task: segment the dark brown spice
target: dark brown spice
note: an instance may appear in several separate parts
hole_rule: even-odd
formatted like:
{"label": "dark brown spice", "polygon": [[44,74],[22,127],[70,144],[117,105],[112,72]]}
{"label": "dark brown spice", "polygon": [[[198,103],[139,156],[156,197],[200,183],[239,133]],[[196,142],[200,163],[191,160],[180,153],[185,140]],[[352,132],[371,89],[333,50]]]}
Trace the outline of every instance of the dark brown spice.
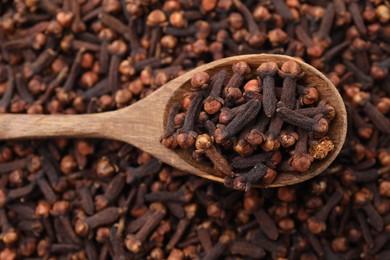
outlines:
{"label": "dark brown spice", "polygon": [[333,120],[336,114],[334,107],[330,104],[324,100],[321,100],[318,105],[317,107],[299,108],[294,110],[297,112],[305,116],[309,117],[313,117],[319,114],[323,114],[325,118],[329,120],[329,121]]}
{"label": "dark brown spice", "polygon": [[373,228],[379,232],[382,231],[383,227],[383,220],[376,210],[370,202],[366,202],[362,207],[363,210],[366,214],[368,218],[368,222]]}
{"label": "dark brown spice", "polygon": [[45,174],[51,185],[55,186],[58,184],[60,177],[60,173],[58,165],[50,152],[44,147],[39,145],[38,152],[41,157],[42,165],[44,165],[43,169]]}
{"label": "dark brown spice", "polygon": [[114,222],[115,221],[123,214],[123,210],[119,208],[115,207],[108,207],[92,216],[77,220],[75,227],[75,231],[78,235],[85,236],[92,230],[99,226]]}
{"label": "dark brown spice", "polygon": [[251,145],[245,140],[245,135],[246,137],[251,129],[251,125],[249,125],[245,127],[238,137],[238,141],[234,141],[233,146],[234,151],[240,155],[241,156],[246,156],[251,155],[254,151],[254,147]]}
{"label": "dark brown spice", "polygon": [[268,238],[272,240],[277,240],[279,236],[279,232],[275,223],[272,219],[267,212],[262,209],[259,209],[254,212],[254,214],[256,219],[259,224],[261,229]]}
{"label": "dark brown spice", "polygon": [[313,58],[317,58],[321,56],[322,56],[324,50],[322,46],[321,46],[317,43],[314,42],[312,38],[311,39],[308,33],[302,26],[303,25],[297,25],[295,28],[295,32],[297,36],[298,39],[305,45],[307,49],[306,51],[309,56]]}
{"label": "dark brown spice", "polygon": [[146,221],[150,216],[152,212],[151,209],[147,209],[149,210],[144,214],[141,216],[137,218],[128,225],[126,231],[128,233],[134,233],[138,231],[144,224]]}
{"label": "dark brown spice", "polygon": [[236,240],[231,243],[231,244],[229,248],[229,252],[235,255],[239,255],[256,259],[260,259],[265,257],[266,254],[264,250],[256,245],[250,242],[244,241]]}
{"label": "dark brown spice", "polygon": [[298,113],[293,110],[284,107],[284,104],[280,103],[279,102],[279,106],[276,111],[282,118],[285,122],[289,123],[298,127],[306,130],[313,131],[313,135],[316,137],[320,137],[326,134],[328,130],[328,126],[329,124],[327,120],[323,117],[322,118],[322,114],[319,114],[313,118],[310,118],[302,115]]}
{"label": "dark brown spice", "polygon": [[330,35],[330,31],[331,31],[336,11],[333,4],[329,3],[326,8],[326,10],[323,17],[322,16],[321,23],[319,29],[315,35],[315,40],[320,42],[325,41],[327,44],[330,40],[331,42]]}
{"label": "dark brown spice", "polygon": [[269,128],[266,134],[266,137],[262,145],[262,149],[267,152],[269,152],[277,150],[280,148],[280,143],[278,139],[277,139],[283,126],[284,121],[283,121],[282,117],[277,114],[276,116],[272,118],[270,123]]}
{"label": "dark brown spice", "polygon": [[7,88],[0,101],[0,112],[3,113],[7,110],[11,100],[15,86],[15,80],[13,74],[12,68],[10,66],[6,66],[5,68],[7,72]]}
{"label": "dark brown spice", "polygon": [[256,117],[259,112],[261,108],[260,102],[257,100],[251,100],[247,103],[248,105],[248,110],[247,110],[242,114],[237,115],[226,127],[221,126],[220,131],[219,131],[215,133],[216,142],[218,143],[222,143],[226,141],[230,137],[236,134],[244,127],[248,124]]}
{"label": "dark brown spice", "polygon": [[38,56],[36,60],[32,63],[26,65],[23,69],[23,73],[24,77],[28,79],[29,78],[41,70],[50,65],[52,61],[56,58],[57,54],[57,52],[52,49],[48,48]]}
{"label": "dark brown spice", "polygon": [[209,231],[209,229],[210,223],[206,223],[208,222],[201,224],[197,229],[197,235],[199,239],[199,241],[205,252],[209,252],[212,247],[212,243]]}
{"label": "dark brown spice", "polygon": [[282,16],[283,19],[287,21],[291,21],[292,19],[293,18],[290,10],[284,1],[278,0],[272,0],[271,2],[273,3],[274,7],[275,8],[277,13]]}
{"label": "dark brown spice", "polygon": [[233,2],[236,7],[242,14],[246,21],[248,29],[248,34],[246,38],[246,40],[250,46],[255,47],[257,48],[262,46],[264,43],[266,39],[266,35],[262,32],[259,29],[259,28],[256,23],[252,14],[248,8],[241,2],[237,0],[233,0]]}
{"label": "dark brown spice", "polygon": [[186,202],[190,201],[193,195],[193,193],[184,186],[182,186],[179,190],[175,191],[158,191],[151,193],[145,194],[145,200],[148,201],[169,202]]}
{"label": "dark brown spice", "polygon": [[79,245],[82,243],[80,239],[75,233],[71,222],[69,218],[69,216],[63,215],[59,216],[58,217],[60,223],[61,223],[63,231],[66,236],[67,240],[71,241],[69,242],[71,243]]}
{"label": "dark brown spice", "polygon": [[80,186],[80,187],[76,189],[79,199],[81,207],[85,212],[88,215],[93,215],[94,213],[94,206],[91,191],[90,193],[90,188],[87,186]]}
{"label": "dark brown spice", "polygon": [[260,65],[257,71],[259,77],[262,82],[263,83],[259,84],[263,86],[263,96],[262,103],[264,112],[266,116],[271,117],[272,117],[274,113],[276,110],[276,104],[277,102],[275,90],[275,83],[274,78],[278,70],[277,64],[273,62],[267,62],[269,63],[264,63]]}
{"label": "dark brown spice", "polygon": [[221,108],[218,120],[219,123],[222,124],[226,125],[230,123],[237,115],[244,112],[248,108],[248,104],[246,103],[239,106],[232,108],[223,107]]}
{"label": "dark brown spice", "polygon": [[263,113],[262,112],[260,116],[257,120],[253,127],[250,131],[245,137],[245,140],[250,144],[253,146],[255,146],[259,145],[263,142],[265,138],[264,133],[269,122],[269,117],[268,117]]}
{"label": "dark brown spice", "polygon": [[99,57],[98,55],[99,61],[99,68],[100,68],[99,72],[102,74],[107,74],[109,65],[109,56],[108,45],[108,41],[106,40],[104,40],[101,45],[100,48]]}
{"label": "dark brown spice", "polygon": [[129,33],[130,31],[127,25],[126,25],[119,20],[113,16],[109,14],[105,13],[100,13],[99,16],[101,23],[120,34],[129,41],[130,37]]}
{"label": "dark brown spice", "polygon": [[358,92],[356,96],[353,97],[353,102],[363,107],[364,111],[371,121],[378,129],[380,131],[386,133],[388,133],[388,129],[389,123],[388,119],[381,113],[378,110],[375,106],[371,103],[369,94],[365,92]]}
{"label": "dark brown spice", "polygon": [[318,101],[318,94],[319,96],[317,89],[314,87],[305,87],[298,85],[297,88],[298,88],[298,92],[300,95],[299,100],[299,104],[302,106],[306,105],[310,105]]}
{"label": "dark brown spice", "polygon": [[296,91],[296,82],[299,78],[303,77],[304,73],[301,70],[300,65],[293,61],[289,61],[284,63],[279,71],[279,75],[284,79],[283,81],[283,85],[281,97],[280,99],[287,108],[292,109],[293,109],[296,103],[295,95]]}
{"label": "dark brown spice", "polygon": [[351,71],[358,80],[362,82],[364,89],[370,89],[373,83],[373,79],[370,76],[366,74],[353,64],[352,62],[345,60],[344,63],[348,69],[349,70]]}
{"label": "dark brown spice", "polygon": [[261,162],[253,166],[253,167],[249,172],[241,174],[237,174],[239,175],[234,178],[233,188],[237,190],[243,190],[247,191],[250,190],[251,186],[254,184],[259,183],[259,182],[266,174],[270,175],[275,175],[276,173],[274,170],[270,169],[262,163]]}
{"label": "dark brown spice", "polygon": [[242,93],[240,89],[239,90],[240,87],[243,83],[245,79],[245,76],[249,74],[250,73],[250,69],[248,65],[244,62],[238,62],[232,66],[233,73],[234,73],[226,85],[224,90],[226,98],[225,99],[226,106],[230,107],[231,106],[237,102],[237,100],[241,99],[242,97]]}
{"label": "dark brown spice", "polygon": [[185,212],[183,207],[181,203],[175,202],[168,202],[167,205],[167,207],[172,215],[179,219],[181,219],[185,217]]}
{"label": "dark brown spice", "polygon": [[23,99],[29,104],[33,103],[33,97],[29,92],[26,87],[26,84],[20,73],[18,73],[17,75],[16,73],[15,80],[16,88],[18,92],[22,99]]}
{"label": "dark brown spice", "polygon": [[133,234],[128,234],[125,239],[125,246],[130,252],[137,253],[141,250],[143,242],[145,241],[150,234],[156,227],[158,224],[166,214],[166,210],[162,204],[155,204],[154,209],[152,213],[147,219],[143,226],[141,227],[137,233]]}
{"label": "dark brown spice", "polygon": [[270,240],[264,236],[261,232],[257,232],[254,236],[252,240],[253,243],[262,245],[261,247],[265,249],[267,251],[271,253],[271,257],[276,258],[281,257],[285,257],[287,253],[287,249],[285,244]]}
{"label": "dark brown spice", "polygon": [[191,204],[186,207],[186,216],[180,220],[178,224],[174,233],[170,239],[166,247],[169,250],[175,247],[175,246],[183,235],[195,214],[196,214],[197,206],[193,204],[191,206]]}
{"label": "dark brown spice", "polygon": [[123,225],[119,224],[112,227],[110,231],[110,235],[109,237],[111,245],[111,246],[113,249],[113,257],[116,259],[123,260],[127,259],[126,256],[125,249],[124,251],[123,245],[122,230],[121,230]]}
{"label": "dark brown spice", "polygon": [[2,241],[7,245],[15,243],[19,238],[18,234],[17,233],[10,223],[7,217],[6,213],[4,209],[0,209],[0,221],[2,228]]}
{"label": "dark brown spice", "polygon": [[100,211],[108,206],[116,200],[122,192],[125,186],[126,181],[126,177],[124,174],[118,173],[110,182],[106,188],[104,194],[95,196],[95,207],[97,211]]}
{"label": "dark brown spice", "polygon": [[175,132],[176,132],[174,120],[175,117],[178,113],[180,109],[180,105],[176,102],[175,104],[171,106],[167,119],[167,123],[163,134],[161,138],[161,140],[162,144],[168,148],[169,148],[173,149],[177,147],[177,144]]}
{"label": "dark brown spice", "polygon": [[204,110],[209,114],[214,114],[218,112],[224,103],[223,99],[220,97],[225,79],[227,75],[227,71],[225,70],[221,70],[212,77],[210,85],[211,85],[211,90],[209,96],[205,99],[204,104]]}
{"label": "dark brown spice", "polygon": [[219,238],[218,241],[202,258],[202,260],[207,260],[216,259],[220,257],[224,252],[225,249],[230,245],[232,238],[232,234],[229,233],[229,231],[226,231],[224,235],[223,233]]}
{"label": "dark brown spice", "polygon": [[199,109],[204,98],[202,92],[198,92],[192,101],[190,106],[186,114],[185,120],[183,125],[182,128],[178,129],[177,142],[181,148],[187,149],[192,146],[193,146],[195,142],[195,138],[197,137],[197,133],[193,131],[197,116],[199,112]]}
{"label": "dark brown spice", "polygon": [[152,175],[156,173],[161,169],[162,165],[157,159],[153,158],[146,163],[138,167],[128,167],[126,170],[126,182],[127,184],[131,184],[147,176]]}
{"label": "dark brown spice", "polygon": [[37,174],[37,182],[38,186],[46,199],[50,204],[54,204],[52,203],[56,202],[57,198],[53,190],[49,184],[46,180],[43,175],[43,171],[39,171],[41,172]]}
{"label": "dark brown spice", "polygon": [[295,150],[293,155],[289,161],[294,170],[298,171],[299,172],[303,172],[309,169],[313,160],[313,156],[308,153],[307,147],[308,137],[308,133],[305,131],[299,128],[297,131],[299,138],[295,147]]}
{"label": "dark brown spice", "polygon": [[351,15],[352,18],[360,34],[361,33],[364,37],[367,33],[367,30],[362,17],[361,12],[359,7],[358,2],[353,0],[353,1],[350,2],[348,6],[348,10],[350,11]]}
{"label": "dark brown spice", "polygon": [[358,211],[356,217],[359,224],[364,238],[369,248],[372,248],[374,245],[373,237],[372,236],[369,228],[364,215],[361,211]]}
{"label": "dark brown spice", "polygon": [[95,245],[92,241],[88,239],[84,239],[84,241],[83,242],[85,251],[88,258],[89,259],[98,259],[98,255],[97,250]]}
{"label": "dark brown spice", "polygon": [[373,254],[378,253],[387,243],[389,239],[389,235],[385,232],[382,232],[377,235],[374,240],[374,244],[373,248],[370,249],[370,253]]}
{"label": "dark brown spice", "polygon": [[263,163],[270,167],[277,165],[280,161],[281,160],[281,156],[280,152],[276,151],[277,152],[272,152],[266,153],[256,154],[246,157],[244,157],[238,156],[232,159],[232,166],[237,169],[242,169],[254,167],[257,163]]}
{"label": "dark brown spice", "polygon": [[[388,4],[383,1],[274,1],[258,3],[250,0],[240,3],[229,0],[201,1],[197,5],[188,1],[149,2],[145,4],[102,0],[84,1],[21,1],[0,5],[0,61],[0,90],[2,111],[25,113],[80,113],[113,110],[128,103],[117,102],[117,91],[112,93],[107,76],[110,57],[107,46],[114,41],[121,40],[130,43],[129,52],[122,56],[118,65],[119,92],[132,92],[132,103],[148,95],[161,85],[185,71],[216,59],[243,53],[280,53],[300,58],[319,69],[334,83],[350,106],[358,116],[350,121],[347,141],[335,162],[326,172],[327,178],[313,179],[305,184],[288,188],[291,192],[268,190],[251,190],[242,196],[207,180],[190,177],[186,173],[167,167],[162,172],[160,163],[139,175],[125,184],[121,194],[108,204],[130,212],[99,228],[91,229],[89,240],[82,239],[83,246],[73,244],[67,219],[62,225],[61,218],[69,218],[73,229],[75,221],[94,214],[93,199],[104,194],[113,178],[124,172],[130,166],[132,171],[148,162],[148,157],[133,147],[125,149],[121,143],[96,141],[86,142],[89,152],[79,149],[79,141],[60,139],[34,145],[11,142],[0,143],[1,174],[0,179],[2,210],[14,232],[2,233],[3,245],[0,250],[0,259],[35,258],[113,259],[125,256],[138,259],[189,258],[203,257],[215,249],[220,258],[282,258],[297,259],[337,258],[354,259],[362,258],[388,259],[389,197],[388,190],[389,140],[387,131],[380,131],[365,109],[360,90],[370,94],[369,101],[388,122],[388,108],[386,102],[390,87],[387,69],[389,47]],[[258,155],[267,159],[266,166],[279,171],[296,149],[293,143],[287,150],[284,144],[297,142],[297,127],[272,117],[266,126],[260,126],[259,119],[266,116],[262,111],[224,145],[215,144],[215,148],[238,174],[244,174],[256,164]],[[135,234],[143,225],[129,232],[127,228],[151,212],[150,203],[144,200],[144,194],[159,191],[176,192],[182,185],[191,185],[191,192],[204,194],[192,198],[190,202],[168,203],[166,215],[146,237],[139,252],[133,255],[125,246],[123,226],[128,234]],[[206,133],[212,138],[221,128],[243,112],[248,101],[263,98],[263,85],[250,83],[249,74],[237,90],[231,90],[236,98],[229,109],[224,103],[218,113],[206,116],[203,110],[195,118],[194,131],[199,135]],[[320,113],[330,122],[332,111],[313,86],[306,85],[305,77],[298,79],[294,96],[301,104],[290,108],[310,118]],[[332,196],[339,186],[343,189],[343,197],[330,211],[324,221],[327,227],[320,235],[304,231],[308,222]],[[57,197],[68,201],[71,206],[65,215],[51,216],[52,209],[41,190],[35,186],[40,167],[46,172],[42,175]],[[279,238],[274,242],[266,236],[250,212],[260,206],[278,226]],[[30,78],[17,78],[17,72],[32,63],[50,48],[59,54]],[[56,91],[63,86],[78,52],[82,47],[92,59],[86,67],[84,57],[70,91]],[[309,137],[307,150],[313,157],[321,155],[329,139]],[[173,223],[187,222],[187,227],[171,251],[165,249],[173,233]],[[269,37],[259,48],[251,43],[250,15],[256,22],[254,30]],[[121,32],[106,27],[98,16],[103,13],[113,17],[123,25]],[[219,251],[213,246],[226,230],[232,230],[231,243]],[[197,204],[199,214],[189,220],[183,219],[185,206]],[[275,78],[276,99],[281,101],[283,81],[278,74]],[[80,201],[79,189],[83,186],[90,199],[87,203]],[[252,156],[238,157],[237,148],[251,150]],[[153,10],[158,10],[152,24],[146,26],[147,18]],[[63,166],[70,154],[75,158],[76,166]],[[96,82],[85,84],[87,74],[96,76]],[[33,101],[18,89],[27,86]],[[166,71],[173,63],[182,65],[174,72]],[[44,146],[48,153],[37,152],[37,146]],[[15,232],[18,237],[16,243],[10,243]],[[275,150],[279,144],[278,150],[267,155],[263,150]],[[184,123],[175,120],[175,130]],[[35,208],[41,208],[36,214],[27,213]],[[365,221],[363,232],[358,219]],[[250,139],[246,129],[254,130]],[[202,155],[197,155],[198,160],[208,159]],[[97,37],[102,30],[107,37]],[[130,198],[138,192],[136,202]],[[211,91],[211,85],[205,89],[205,94]],[[368,243],[370,234],[373,247]],[[218,97],[225,98],[223,91]],[[312,183],[319,184],[314,190]],[[76,173],[77,168],[86,169]]]}
{"label": "dark brown spice", "polygon": [[68,253],[79,250],[81,247],[79,245],[65,244],[51,244],[50,247],[50,252],[54,254],[64,253]]}
{"label": "dark brown spice", "polygon": [[68,92],[69,91],[71,91],[74,86],[77,77],[80,69],[80,63],[82,55],[83,54],[85,50],[84,49],[80,49],[77,53],[74,61],[71,68],[66,81],[64,84],[63,89]]}
{"label": "dark brown spice", "polygon": [[71,8],[70,9],[70,10],[74,16],[73,22],[71,26],[72,31],[75,33],[80,33],[86,30],[86,26],[84,22],[82,21],[81,16],[80,4],[79,3],[77,0],[72,0],[70,3]]}
{"label": "dark brown spice", "polygon": [[340,189],[336,189],[336,190],[332,195],[328,201],[320,211],[316,213],[317,214],[313,217],[308,219],[307,222],[309,231],[314,234],[318,234],[326,230],[326,226],[325,222],[330,212],[333,208],[342,198],[343,194],[341,190]]}
{"label": "dark brown spice", "polygon": [[125,43],[122,41],[118,40],[113,42],[107,47],[109,52],[111,55],[108,78],[108,83],[111,88],[111,91],[114,92],[119,89],[119,87],[118,68],[121,60],[121,58],[125,53],[127,51],[127,47]]}

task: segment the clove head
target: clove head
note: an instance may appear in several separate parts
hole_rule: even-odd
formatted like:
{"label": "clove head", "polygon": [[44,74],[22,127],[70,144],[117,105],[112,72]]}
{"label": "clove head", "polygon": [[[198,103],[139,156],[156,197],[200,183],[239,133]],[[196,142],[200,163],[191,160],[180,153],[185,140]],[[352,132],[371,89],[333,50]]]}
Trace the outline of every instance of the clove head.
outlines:
{"label": "clove head", "polygon": [[166,138],[161,139],[161,143],[166,147],[172,149],[176,148],[178,145],[177,141],[177,137],[175,133],[174,135],[166,137]]}
{"label": "clove head", "polygon": [[190,132],[183,132],[178,134],[176,138],[177,143],[181,148],[186,149],[187,149],[194,146],[196,137],[197,136],[196,132],[192,132],[194,131]]}
{"label": "clove head", "polygon": [[262,179],[262,181],[264,185],[268,185],[274,182],[275,179],[277,175],[277,171],[276,171],[272,169],[268,169]]}
{"label": "clove head", "polygon": [[283,78],[289,76],[287,77],[295,78],[295,79],[303,76],[303,74],[301,66],[296,62],[292,60],[290,60],[288,61],[283,63],[283,64],[279,73],[279,75]]}
{"label": "clove head", "polygon": [[257,72],[261,78],[263,78],[267,76],[271,76],[271,77],[275,76],[279,69],[278,70],[278,66],[276,62],[267,62],[263,63],[258,67]]}
{"label": "clove head", "polygon": [[307,220],[307,222],[308,228],[311,233],[315,234],[319,234],[324,231],[326,230],[326,226],[325,222],[315,217],[312,217]]}
{"label": "clove head", "polygon": [[125,243],[124,241],[125,246],[129,251],[133,253],[137,253],[141,250],[142,246],[142,241],[135,236],[136,235],[128,234],[125,239]]}
{"label": "clove head", "polygon": [[298,134],[295,132],[288,131],[284,130],[282,130],[280,134],[279,139],[278,139],[281,145],[286,148],[295,145],[295,144],[299,138]]}
{"label": "clove head", "polygon": [[257,79],[253,79],[249,81],[244,85],[244,87],[243,88],[245,92],[254,92],[259,93],[261,90],[260,80],[259,82]]}
{"label": "clove head", "polygon": [[218,144],[222,144],[222,145],[228,142],[229,141],[227,136],[226,135],[225,131],[222,130],[226,127],[223,125],[217,125],[217,127],[214,134],[215,142]]}
{"label": "clove head", "polygon": [[250,46],[257,48],[263,45],[267,37],[265,34],[259,31],[256,32],[248,34],[246,38],[247,41]]}
{"label": "clove head", "polygon": [[204,88],[208,86],[208,81],[209,83],[210,78],[209,74],[206,72],[198,72],[194,74],[194,75],[191,79],[191,83],[192,87],[196,89],[200,89]]}
{"label": "clove head", "polygon": [[9,245],[15,243],[19,238],[19,236],[17,232],[12,228],[10,230],[4,231],[4,233],[2,235],[2,239],[4,243],[4,244]]}
{"label": "clove head", "polygon": [[257,129],[252,129],[245,138],[248,143],[254,146],[259,145],[262,143],[265,138],[263,134]]}
{"label": "clove head", "polygon": [[221,124],[226,125],[233,119],[234,115],[230,108],[224,107],[222,107],[220,111],[219,117],[218,118],[218,122]]}
{"label": "clove head", "polygon": [[75,226],[75,230],[76,234],[80,235],[81,236],[87,236],[89,232],[89,225],[84,221],[80,219],[78,220],[77,221]]}
{"label": "clove head", "polygon": [[388,69],[380,66],[379,63],[373,63],[373,64],[370,69],[370,76],[375,80],[381,80],[385,78],[388,74]]}
{"label": "clove head", "polygon": [[224,102],[221,98],[218,97],[216,98],[210,96],[208,97],[207,97],[204,103],[204,108],[205,112],[211,115],[216,114],[221,108]]}
{"label": "clove head", "polygon": [[326,102],[324,106],[325,107],[327,111],[325,115],[324,115],[326,119],[330,120],[331,121],[335,118],[336,114],[336,109],[335,111],[334,105],[333,107],[330,103]]}
{"label": "clove head", "polygon": [[352,103],[358,105],[362,106],[367,103],[370,99],[370,94],[366,92],[362,91],[358,91],[355,95],[353,95],[352,99]]}
{"label": "clove head", "polygon": [[298,171],[299,172],[303,172],[307,171],[310,167],[313,161],[313,157],[309,154],[305,153],[301,154],[294,154],[290,161],[290,163],[294,170]]}
{"label": "clove head", "polygon": [[263,143],[262,145],[262,149],[267,152],[274,151],[278,150],[279,149],[281,144],[280,143],[279,141],[273,138],[267,137]]}
{"label": "clove head", "polygon": [[165,13],[161,10],[156,9],[152,11],[151,11],[147,17],[146,24],[149,26],[153,27],[159,25],[161,25],[167,22],[167,18]]}
{"label": "clove head", "polygon": [[232,67],[233,73],[237,73],[241,75],[245,75],[250,73],[250,69],[249,65],[245,62],[237,62],[239,63],[235,63]]}
{"label": "clove head", "polygon": [[[246,178],[243,176],[239,176],[235,178],[233,182],[233,189],[238,190],[243,190],[247,191],[247,187],[251,185],[248,183],[247,182]],[[250,189],[249,187],[248,191]]]}
{"label": "clove head", "polygon": [[198,136],[195,143],[195,148],[196,146],[197,151],[203,152],[207,150],[207,149],[211,147],[212,143],[212,139],[209,135],[205,134],[203,134]]}
{"label": "clove head", "polygon": [[235,152],[242,156],[248,156],[254,152],[254,147],[245,140],[241,138],[240,138],[236,144],[234,144],[233,148]]}
{"label": "clove head", "polygon": [[112,54],[116,54],[121,56],[125,54],[127,51],[127,46],[125,42],[121,40],[115,40],[107,47],[109,52]]}
{"label": "clove head", "polygon": [[234,99],[235,100],[241,99],[243,95],[242,96],[242,92],[239,88],[235,88],[231,87],[233,88],[228,88],[226,91],[226,96],[228,96]]}
{"label": "clove head", "polygon": [[299,99],[301,105],[310,105],[314,103],[318,100],[319,96],[317,89],[314,87],[309,87],[305,89],[304,92],[303,96],[300,97],[300,101]]}
{"label": "clove head", "polygon": [[315,124],[314,124],[312,128],[313,132],[313,136],[316,138],[319,138],[323,136],[327,133],[329,128],[329,124],[328,120],[327,120],[319,114],[318,119]]}

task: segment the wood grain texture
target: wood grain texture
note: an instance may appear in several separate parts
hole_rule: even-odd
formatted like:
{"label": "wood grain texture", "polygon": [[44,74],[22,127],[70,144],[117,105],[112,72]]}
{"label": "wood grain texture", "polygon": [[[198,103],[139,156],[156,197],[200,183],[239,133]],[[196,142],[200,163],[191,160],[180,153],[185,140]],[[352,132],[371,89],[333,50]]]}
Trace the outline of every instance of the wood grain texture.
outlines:
{"label": "wood grain texture", "polygon": [[[169,108],[175,101],[179,101],[182,95],[190,86],[190,80],[193,74],[200,71],[206,71],[211,75],[223,68],[232,74],[231,65],[239,61],[248,62],[254,74],[257,67],[262,63],[268,61],[276,61],[280,67],[282,63],[293,58],[283,55],[257,54],[230,57],[212,62],[201,66],[169,82],[147,97],[128,107],[114,111],[95,114],[73,115],[41,115],[7,114],[0,115],[0,139],[4,140],[17,139],[27,139],[59,137],[107,138],[126,142],[139,148],[151,154],[163,162],[184,171],[216,181],[223,182],[223,178],[213,175],[214,171],[210,166],[194,163],[190,158],[192,152],[174,151],[170,150],[160,144],[160,137],[163,132],[165,121]],[[277,179],[268,187],[274,187],[295,184],[309,179],[319,174],[327,168],[340,151],[345,140],[347,123],[345,107],[341,97],[337,90],[329,80],[317,70],[304,62],[293,59],[301,65],[306,74],[304,78],[306,85],[315,86],[318,90],[321,99],[328,100],[336,109],[336,118],[332,121],[328,135],[334,142],[336,148],[323,160],[316,160],[308,172],[301,173],[279,173]]]}

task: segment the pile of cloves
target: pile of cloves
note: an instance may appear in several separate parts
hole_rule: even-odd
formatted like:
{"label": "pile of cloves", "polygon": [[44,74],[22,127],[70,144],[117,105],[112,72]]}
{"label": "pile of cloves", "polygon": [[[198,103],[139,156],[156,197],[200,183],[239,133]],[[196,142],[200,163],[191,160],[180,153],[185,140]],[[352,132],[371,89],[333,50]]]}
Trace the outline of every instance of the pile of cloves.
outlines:
{"label": "pile of cloves", "polygon": [[292,171],[303,172],[309,170],[314,159],[324,159],[334,147],[332,141],[326,136],[331,121],[335,116],[335,108],[325,100],[321,100],[315,86],[304,86],[300,83],[305,74],[297,62],[291,60],[283,63],[279,69],[277,62],[269,61],[261,64],[256,70],[257,78],[253,79],[251,68],[246,62],[239,62],[232,65],[232,76],[228,78],[228,72],[223,69],[215,73],[212,77],[206,72],[196,72],[191,79],[191,90],[183,95],[182,104],[174,103],[170,109],[164,133],[160,141],[168,148],[192,149],[194,159],[200,161],[203,153],[212,162],[217,175],[225,177],[225,186],[236,189],[248,191],[252,185],[257,184],[269,185],[273,182],[278,172]]}
{"label": "pile of cloves", "polygon": [[[148,154],[124,143],[106,140],[65,139],[0,142],[0,259],[148,259],[152,260],[207,259],[390,259],[390,36],[390,8],[386,0],[272,0],[266,1],[240,0],[123,0],[28,0],[0,0],[0,112],[14,113],[75,114],[104,112],[127,106],[148,95],[171,79],[201,65],[215,60],[240,54],[277,53],[300,58],[326,75],[338,89],[347,108],[348,130],[345,143],[338,157],[322,175],[300,184],[281,188],[253,189],[247,192],[236,191],[217,183],[196,177],[163,164]],[[179,108],[175,123],[183,122],[185,117]],[[211,97],[208,101],[212,108],[220,100]],[[191,94],[183,104],[185,109],[192,99]]]}

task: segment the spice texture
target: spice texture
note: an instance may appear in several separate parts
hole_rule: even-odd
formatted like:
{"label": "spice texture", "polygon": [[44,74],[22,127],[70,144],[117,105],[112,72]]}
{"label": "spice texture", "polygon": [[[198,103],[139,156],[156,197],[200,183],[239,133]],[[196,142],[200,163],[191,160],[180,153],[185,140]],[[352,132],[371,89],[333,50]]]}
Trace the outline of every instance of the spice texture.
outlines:
{"label": "spice texture", "polygon": [[[343,149],[331,166],[318,177],[297,185],[272,189],[252,189],[246,192],[229,189],[220,184],[196,177],[163,164],[135,147],[114,141],[90,139],[64,139],[0,142],[0,259],[318,259],[390,259],[390,75],[390,12],[388,0],[320,0],[316,1],[282,0],[259,1],[247,0],[123,0],[28,0],[0,0],[0,113],[76,114],[105,112],[127,106],[147,96],[165,83],[188,70],[215,60],[241,54],[270,53],[283,54],[299,58],[317,68],[330,79],[342,95],[348,114],[348,133]],[[327,103],[314,103],[318,98],[315,87],[299,85],[299,75],[279,67],[285,74],[274,83],[271,77],[276,68],[270,65],[263,69],[263,98],[260,105],[268,111],[243,140],[252,146],[265,145],[271,150],[278,145],[310,141],[305,134],[280,125],[291,110],[310,118],[327,110]],[[239,67],[229,79],[223,72],[208,80],[214,85],[204,102],[194,93],[183,98],[183,109],[194,112],[200,106],[206,110],[198,115],[205,122],[218,112],[220,121],[227,125],[238,115],[256,109],[256,95],[242,107],[233,105],[241,99],[237,86],[245,82],[246,90],[257,90],[256,81],[245,79],[246,69]],[[195,144],[205,154],[215,155],[213,146],[208,146],[207,136],[199,143],[191,128],[196,122],[187,119],[180,107],[172,107],[169,118],[173,119],[164,132],[164,145]],[[302,158],[323,146],[330,146],[327,139],[320,140],[307,149],[302,144],[298,156]],[[234,167],[250,168],[256,160],[273,161],[265,155],[257,158],[247,156],[248,161],[231,160]],[[288,94],[278,93],[280,87],[297,94],[298,109]],[[226,86],[220,82],[223,77],[231,82],[225,100],[220,97]],[[208,136],[223,130],[206,122]],[[229,128],[220,134],[220,141],[227,141],[229,134],[237,134]],[[181,139],[171,138],[179,124]],[[201,88],[205,84],[200,77],[193,83]],[[226,175],[231,175],[229,168],[222,165]],[[275,100],[282,100],[285,105],[281,108]],[[265,139],[259,143],[269,123]],[[264,167],[255,167],[256,171],[264,172]],[[247,120],[243,117],[235,126]]]}
{"label": "spice texture", "polygon": [[[161,138],[161,143],[167,147],[173,149],[177,148],[192,151],[193,160],[197,162],[204,161],[203,155],[209,159],[213,165],[217,176],[224,177],[225,186],[235,189],[248,191],[254,184],[261,185],[268,185],[272,183],[279,172],[295,171],[303,173],[309,170],[314,159],[323,159],[335,148],[332,140],[327,136],[329,125],[336,115],[335,108],[325,100],[320,100],[315,86],[308,86],[298,85],[302,89],[310,88],[316,94],[309,106],[299,101],[304,98],[304,91],[300,95],[296,92],[297,87],[298,80],[304,78],[304,73],[298,63],[292,59],[283,63],[280,70],[276,62],[265,62],[260,65],[255,72],[251,72],[250,66],[245,62],[238,62],[232,65],[232,77],[227,77],[228,73],[226,69],[222,69],[211,76],[206,72],[195,73],[191,79],[191,89],[182,96],[181,105],[175,102],[170,109],[165,131]],[[183,124],[175,125],[175,118],[181,112],[184,117]],[[183,108],[189,102],[188,109]],[[276,81],[281,84],[276,87]]]}

